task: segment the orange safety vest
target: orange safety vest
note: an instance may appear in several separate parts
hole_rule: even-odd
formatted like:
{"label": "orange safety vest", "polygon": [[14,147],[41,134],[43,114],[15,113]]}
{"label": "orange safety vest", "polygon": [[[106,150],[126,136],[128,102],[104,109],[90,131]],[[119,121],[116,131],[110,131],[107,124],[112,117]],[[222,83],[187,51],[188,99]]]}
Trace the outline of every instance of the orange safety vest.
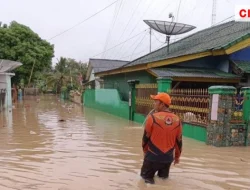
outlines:
{"label": "orange safety vest", "polygon": [[164,112],[159,112],[151,114],[147,117],[145,127],[142,143],[143,150],[145,154],[145,159],[150,161],[157,162],[168,163],[173,161],[174,157],[174,149],[175,151],[175,159],[179,159],[182,149],[182,125],[180,120],[178,116],[177,116],[171,112],[166,111]]}

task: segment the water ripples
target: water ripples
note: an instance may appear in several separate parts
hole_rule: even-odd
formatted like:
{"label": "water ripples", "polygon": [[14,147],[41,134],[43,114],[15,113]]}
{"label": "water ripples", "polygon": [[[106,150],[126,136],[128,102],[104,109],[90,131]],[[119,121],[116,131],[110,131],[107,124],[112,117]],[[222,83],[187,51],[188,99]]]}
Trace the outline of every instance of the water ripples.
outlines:
{"label": "water ripples", "polygon": [[[235,190],[250,189],[250,159],[249,148],[217,148],[207,146],[203,143],[184,138],[184,150],[180,165],[176,166],[171,166],[171,178],[165,181],[156,178],[156,185],[153,186],[147,185],[139,177],[140,169],[142,162],[142,152],[141,148],[142,128],[137,124],[94,110],[85,108],[66,102],[58,101],[54,96],[44,96],[39,103],[34,100],[26,100],[18,104],[12,112],[5,113],[1,113],[0,134],[0,182],[0,189],[13,190],[29,189],[50,190],[112,189],[153,189],[157,190],[166,189],[178,189],[187,190],[191,189],[222,190],[231,189]],[[67,107],[71,106],[70,111]]]}

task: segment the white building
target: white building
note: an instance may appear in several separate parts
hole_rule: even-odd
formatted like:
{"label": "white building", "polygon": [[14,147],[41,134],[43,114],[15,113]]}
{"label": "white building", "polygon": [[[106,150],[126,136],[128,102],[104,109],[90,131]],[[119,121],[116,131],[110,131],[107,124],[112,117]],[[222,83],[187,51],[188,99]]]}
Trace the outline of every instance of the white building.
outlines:
{"label": "white building", "polygon": [[11,77],[15,76],[15,74],[10,72],[12,71],[23,64],[19,63],[21,62],[17,62],[8,60],[4,60],[0,59],[0,97],[0,111],[4,108],[11,108],[12,106],[12,100],[11,81]]}

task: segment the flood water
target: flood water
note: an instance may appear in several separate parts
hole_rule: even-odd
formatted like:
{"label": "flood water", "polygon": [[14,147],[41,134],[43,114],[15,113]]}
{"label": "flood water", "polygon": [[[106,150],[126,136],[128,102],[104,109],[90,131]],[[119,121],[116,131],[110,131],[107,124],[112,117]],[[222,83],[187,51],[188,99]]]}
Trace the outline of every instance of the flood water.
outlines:
{"label": "flood water", "polygon": [[[118,190],[150,189],[159,190],[197,190],[239,190],[250,189],[250,148],[218,148],[207,146],[203,143],[188,138],[184,138],[183,154],[179,165],[171,167],[170,179],[164,181],[156,178],[156,185],[146,185],[139,176],[142,159],[141,139],[143,131],[141,125],[134,123],[94,110],[85,108],[69,102],[59,102],[55,96],[44,96],[39,103],[34,98],[18,103],[13,110],[0,113],[0,190],[79,190],[86,189],[93,190],[97,189]],[[65,122],[58,121],[65,120]]]}

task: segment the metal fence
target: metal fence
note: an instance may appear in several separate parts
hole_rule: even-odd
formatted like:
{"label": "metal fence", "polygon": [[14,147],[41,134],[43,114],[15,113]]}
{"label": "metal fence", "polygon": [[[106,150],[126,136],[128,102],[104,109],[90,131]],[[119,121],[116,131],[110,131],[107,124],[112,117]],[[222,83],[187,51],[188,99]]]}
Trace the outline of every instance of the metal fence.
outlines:
{"label": "metal fence", "polygon": [[[166,93],[170,94],[172,102],[170,109],[172,112],[179,116],[182,121],[186,123],[194,124],[203,126],[207,126],[208,122],[209,109],[209,105],[210,97],[208,93],[208,89],[173,89]],[[150,95],[158,93],[157,84],[137,84],[136,87],[136,113],[142,114],[146,116],[153,108],[153,101],[150,97]]]}
{"label": "metal fence", "polygon": [[38,88],[24,88],[24,95],[28,95],[35,96],[39,95],[40,92]]}
{"label": "metal fence", "polygon": [[158,93],[157,86],[158,85],[154,83],[152,84],[140,84],[136,85],[136,113],[139,113],[146,116],[153,108],[153,103],[154,103],[152,99],[150,99],[150,95],[153,95]]}
{"label": "metal fence", "polygon": [[170,93],[172,101],[172,105],[170,107],[171,111],[178,115],[183,122],[201,125],[205,127],[208,123],[209,107],[209,103],[210,97],[208,93],[208,89],[173,89],[168,93]]}

